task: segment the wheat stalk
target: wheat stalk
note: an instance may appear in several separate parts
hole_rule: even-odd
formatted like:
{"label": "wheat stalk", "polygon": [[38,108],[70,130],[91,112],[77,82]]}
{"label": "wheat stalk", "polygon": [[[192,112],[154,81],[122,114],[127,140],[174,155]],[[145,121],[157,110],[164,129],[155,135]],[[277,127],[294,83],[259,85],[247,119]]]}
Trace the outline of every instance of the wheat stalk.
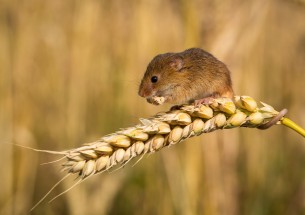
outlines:
{"label": "wheat stalk", "polygon": [[[75,174],[80,177],[79,181],[68,190],[90,176],[110,169],[119,165],[123,166],[133,158],[156,152],[165,147],[174,145],[186,139],[220,129],[228,129],[238,127],[242,127],[266,129],[275,124],[283,124],[293,129],[305,137],[305,131],[287,118],[283,117],[287,112],[286,108],[280,112],[276,111],[273,107],[260,101],[260,107],[254,99],[248,96],[235,96],[234,99],[224,98],[215,99],[208,105],[192,106],[194,105],[183,105],[176,110],[160,113],[150,118],[144,119],[140,119],[141,123],[133,127],[122,129],[114,133],[105,136],[94,142],[85,144],[78,148],[60,152],[37,150],[52,153],[64,155],[65,162],[62,165],[64,171],[69,174]],[[51,191],[58,183],[36,204],[38,205]]]}

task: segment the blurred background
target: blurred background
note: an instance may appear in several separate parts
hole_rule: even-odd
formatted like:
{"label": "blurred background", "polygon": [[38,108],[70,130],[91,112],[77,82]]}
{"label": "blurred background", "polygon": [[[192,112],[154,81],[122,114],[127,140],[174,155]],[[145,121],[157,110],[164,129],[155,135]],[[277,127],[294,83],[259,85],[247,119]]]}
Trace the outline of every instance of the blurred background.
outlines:
{"label": "blurred background", "polygon": [[[45,162],[56,160],[57,156],[40,153],[14,146],[16,144],[42,149],[63,150],[77,147],[84,143],[93,141],[120,128],[138,124],[138,117],[147,117],[163,110],[167,110],[169,106],[152,106],[137,95],[137,89],[147,65],[156,54],[167,52],[177,52],[193,47],[200,47],[210,52],[227,64],[232,73],[235,92],[242,95],[248,95],[272,105],[277,109],[288,108],[288,116],[304,127],[305,123],[305,0],[233,0],[225,1],[201,0],[155,1],[136,0],[132,1],[116,0],[111,1],[99,0],[80,1],[72,0],[54,0],[50,1],[32,0],[23,1],[11,0],[0,0],[0,169],[1,173],[0,194],[0,214],[25,214],[65,174],[59,172],[60,164],[39,165]],[[247,128],[218,131],[198,137],[146,157],[133,167],[131,163],[119,171],[94,176],[51,203],[43,202],[31,214],[94,214],[205,214],[209,215],[220,214],[305,214],[305,140],[296,133],[282,126],[275,126],[265,131]],[[68,188],[75,182],[71,179],[62,183],[48,199]]]}

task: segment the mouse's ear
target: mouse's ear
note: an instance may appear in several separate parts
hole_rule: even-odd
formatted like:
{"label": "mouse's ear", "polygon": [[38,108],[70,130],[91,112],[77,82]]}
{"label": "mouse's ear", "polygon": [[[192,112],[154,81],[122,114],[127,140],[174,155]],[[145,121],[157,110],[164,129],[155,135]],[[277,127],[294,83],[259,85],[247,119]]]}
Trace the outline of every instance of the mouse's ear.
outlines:
{"label": "mouse's ear", "polygon": [[177,71],[181,71],[184,66],[184,63],[182,58],[180,57],[175,57],[170,63],[170,65],[173,69]]}

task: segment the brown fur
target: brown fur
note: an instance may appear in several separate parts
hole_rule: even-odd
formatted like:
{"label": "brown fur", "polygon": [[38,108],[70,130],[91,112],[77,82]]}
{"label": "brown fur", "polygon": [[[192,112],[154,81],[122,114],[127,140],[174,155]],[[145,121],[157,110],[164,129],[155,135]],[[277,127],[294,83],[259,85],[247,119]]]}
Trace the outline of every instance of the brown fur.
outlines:
{"label": "brown fur", "polygon": [[[213,97],[232,97],[233,95],[232,84],[229,71],[225,64],[215,58],[214,56],[203,50],[198,48],[192,48],[179,53],[168,53],[157,55],[149,64],[139,87],[139,95],[148,99],[154,96],[160,96],[165,97],[165,102],[176,104],[191,103],[202,98]],[[151,79],[154,76],[158,76],[158,81],[152,84]]]}

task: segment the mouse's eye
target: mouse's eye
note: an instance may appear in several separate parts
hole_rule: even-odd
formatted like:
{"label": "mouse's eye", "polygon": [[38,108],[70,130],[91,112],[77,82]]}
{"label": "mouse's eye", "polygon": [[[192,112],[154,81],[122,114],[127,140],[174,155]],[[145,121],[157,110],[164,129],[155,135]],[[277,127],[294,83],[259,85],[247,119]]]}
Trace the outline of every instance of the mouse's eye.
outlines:
{"label": "mouse's eye", "polygon": [[158,77],[157,76],[153,76],[151,79],[152,84],[153,83],[156,83],[158,81]]}

